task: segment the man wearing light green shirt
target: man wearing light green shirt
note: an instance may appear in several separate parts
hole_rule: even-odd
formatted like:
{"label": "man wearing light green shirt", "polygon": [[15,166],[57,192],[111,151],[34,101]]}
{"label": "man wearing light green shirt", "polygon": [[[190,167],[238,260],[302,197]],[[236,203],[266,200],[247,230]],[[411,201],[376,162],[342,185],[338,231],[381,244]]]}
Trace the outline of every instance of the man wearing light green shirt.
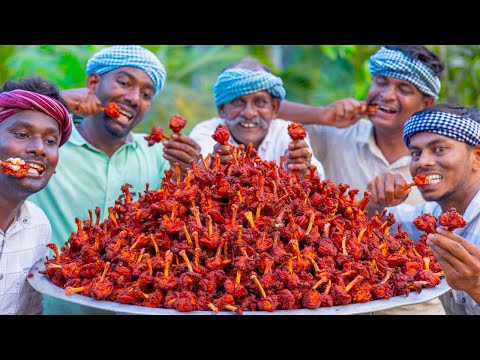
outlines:
{"label": "man wearing light green shirt", "polygon": [[[154,54],[141,46],[133,45],[117,45],[105,48],[92,56],[87,63],[87,89],[75,89],[63,91],[62,95],[73,112],[82,114],[86,117],[74,127],[70,139],[62,148],[56,171],[49,183],[44,189],[33,196],[31,200],[42,208],[52,223],[53,242],[60,248],[77,229],[75,218],[89,219],[89,208],[94,212],[97,205],[101,210],[101,222],[108,216],[108,208],[112,206],[122,193],[121,186],[127,183],[133,186],[130,190],[135,200],[145,190],[148,182],[150,190],[159,188],[165,171],[177,161],[183,171],[191,159],[198,162],[200,148],[195,142],[181,134],[164,146],[160,143],[150,147],[144,138],[147,134],[136,134],[131,131],[141,120],[150,107],[153,99],[162,89],[166,76],[165,68]],[[112,314],[112,313],[76,304],[44,295],[44,314]],[[116,102],[119,106],[119,117],[113,117],[101,110],[111,102]]]}

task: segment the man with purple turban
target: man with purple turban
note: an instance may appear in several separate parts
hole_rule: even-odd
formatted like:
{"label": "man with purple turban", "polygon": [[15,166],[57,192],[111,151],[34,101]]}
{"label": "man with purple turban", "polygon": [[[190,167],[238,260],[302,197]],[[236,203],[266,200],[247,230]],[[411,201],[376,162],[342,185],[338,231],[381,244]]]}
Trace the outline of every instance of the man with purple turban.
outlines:
{"label": "man with purple turban", "polygon": [[[30,270],[37,261],[44,260],[48,253],[47,244],[52,242],[51,224],[44,212],[27,198],[45,187],[54,173],[59,159],[59,148],[67,142],[72,130],[72,121],[57,86],[38,77],[20,79],[17,83],[13,81],[7,81],[0,90],[0,160],[2,167],[0,174],[0,314],[42,314],[42,296],[28,284],[27,277]],[[21,169],[25,170],[21,173],[17,173]]]}
{"label": "man with purple turban", "polygon": [[[161,91],[166,81],[166,71],[159,59],[149,50],[139,45],[117,45],[107,47],[92,55],[86,65],[87,80],[85,89],[70,91],[61,91],[71,111],[84,111],[85,103],[91,107],[84,118],[73,127],[71,137],[62,149],[56,175],[46,187],[31,199],[44,210],[48,217],[57,219],[52,225],[54,243],[59,247],[65,244],[72,232],[76,230],[75,218],[87,219],[89,215],[88,211],[100,207],[101,222],[108,216],[108,208],[113,206],[122,193],[121,186],[127,183],[132,185],[131,192],[134,200],[145,190],[147,182],[150,189],[158,189],[164,176],[164,170],[169,169],[175,161],[181,162],[174,156],[167,158],[162,143],[149,147],[144,134],[133,132],[134,127],[139,124],[151,106],[153,100]],[[106,312],[50,297],[45,295],[45,314],[105,314]],[[182,144],[188,153],[181,152],[184,162],[190,165],[190,158],[197,162],[199,158],[199,146],[184,135]],[[113,117],[100,109],[106,108],[111,101],[119,105],[119,117]]]}

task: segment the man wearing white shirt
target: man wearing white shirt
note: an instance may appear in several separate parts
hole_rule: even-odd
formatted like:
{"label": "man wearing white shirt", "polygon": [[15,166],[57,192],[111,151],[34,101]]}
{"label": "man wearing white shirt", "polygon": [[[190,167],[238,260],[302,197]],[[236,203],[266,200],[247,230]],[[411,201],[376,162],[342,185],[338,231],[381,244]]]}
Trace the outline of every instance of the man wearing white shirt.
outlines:
{"label": "man wearing white shirt", "polygon": [[281,156],[285,156],[284,164],[287,170],[299,169],[301,175],[307,174],[309,166],[315,165],[318,177],[324,179],[324,170],[322,164],[312,155],[310,142],[308,136],[303,140],[292,141],[288,133],[288,127],[292,122],[277,118],[280,103],[285,97],[285,91],[282,80],[278,77],[274,76],[268,68],[252,58],[247,58],[228,67],[221,72],[214,87],[215,100],[219,116],[199,123],[191,130],[190,137],[200,145],[202,154],[205,158],[209,153],[220,157],[221,163],[226,164],[232,157],[232,147],[228,145],[222,145],[216,142],[212,137],[218,125],[222,124],[227,126],[230,133],[230,143],[234,145],[246,145],[251,143],[261,159],[280,162]]}
{"label": "man wearing white shirt", "polygon": [[53,174],[59,159],[58,150],[68,139],[72,130],[72,121],[56,86],[38,77],[21,79],[18,83],[8,80],[0,90],[0,158],[2,165],[0,173],[0,315],[31,315],[42,314],[42,295],[30,286],[27,280],[27,276],[40,276],[31,268],[39,261],[44,260],[49,253],[47,245],[52,242],[52,229],[48,218],[41,209],[27,198],[45,187]]}

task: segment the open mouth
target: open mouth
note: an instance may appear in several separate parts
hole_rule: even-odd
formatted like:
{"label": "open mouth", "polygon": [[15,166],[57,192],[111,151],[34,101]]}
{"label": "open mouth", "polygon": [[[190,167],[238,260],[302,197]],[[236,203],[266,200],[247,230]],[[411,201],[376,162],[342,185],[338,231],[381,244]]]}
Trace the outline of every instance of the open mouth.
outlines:
{"label": "open mouth", "polygon": [[27,171],[28,174],[36,175],[40,175],[44,173],[45,172],[45,168],[43,165],[36,163],[31,162],[27,162],[28,167],[29,167]]}
{"label": "open mouth", "polygon": [[5,161],[0,161],[2,171],[8,174],[18,178],[22,178],[31,175],[36,176],[40,176],[45,170],[45,166],[40,163],[32,162],[26,162],[20,158],[10,158]]}
{"label": "open mouth", "polygon": [[375,111],[372,112],[368,115],[374,115],[381,111],[382,112],[388,114],[394,114],[398,113],[398,109],[392,106],[391,106],[384,104],[380,104],[375,102],[371,102],[369,106],[369,107],[374,108],[375,108]]}
{"label": "open mouth", "polygon": [[381,111],[388,114],[393,114],[397,113],[397,110],[394,108],[384,105],[377,105],[377,112],[380,111]]}
{"label": "open mouth", "polygon": [[258,126],[258,123],[248,122],[241,122],[239,125],[244,128],[254,128]]}
{"label": "open mouth", "polygon": [[429,185],[438,184],[443,178],[444,177],[438,174],[434,174],[432,175],[428,175],[425,182],[425,185]]}
{"label": "open mouth", "polygon": [[132,121],[133,117],[133,115],[129,112],[121,108],[119,110],[120,115],[116,118],[122,122],[128,123]]}

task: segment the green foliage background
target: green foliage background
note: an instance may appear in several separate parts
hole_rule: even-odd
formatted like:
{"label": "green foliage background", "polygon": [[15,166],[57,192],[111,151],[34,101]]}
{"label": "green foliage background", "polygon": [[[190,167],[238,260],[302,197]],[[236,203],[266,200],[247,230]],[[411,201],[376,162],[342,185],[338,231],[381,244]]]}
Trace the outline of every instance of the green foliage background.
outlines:
{"label": "green foliage background", "polygon": [[[287,99],[314,105],[324,105],[341,98],[352,97],[363,99],[366,95],[371,78],[368,69],[368,59],[381,45],[143,45],[158,55],[167,70],[167,80],[164,89],[154,101],[152,108],[144,120],[138,126],[136,130],[142,132],[149,132],[152,126],[157,125],[167,128],[170,116],[180,114],[187,119],[186,134],[198,122],[216,115],[212,89],[217,75],[223,67],[248,55],[256,58],[270,67],[276,75],[282,77],[287,93]],[[10,79],[16,80],[24,76],[40,75],[54,82],[62,89],[82,87],[86,84],[85,65],[90,55],[107,45],[0,45],[0,82]],[[462,104],[480,106],[478,95],[480,88],[480,45],[426,45],[438,54],[446,66],[442,80],[442,87],[439,102],[457,102]]]}

